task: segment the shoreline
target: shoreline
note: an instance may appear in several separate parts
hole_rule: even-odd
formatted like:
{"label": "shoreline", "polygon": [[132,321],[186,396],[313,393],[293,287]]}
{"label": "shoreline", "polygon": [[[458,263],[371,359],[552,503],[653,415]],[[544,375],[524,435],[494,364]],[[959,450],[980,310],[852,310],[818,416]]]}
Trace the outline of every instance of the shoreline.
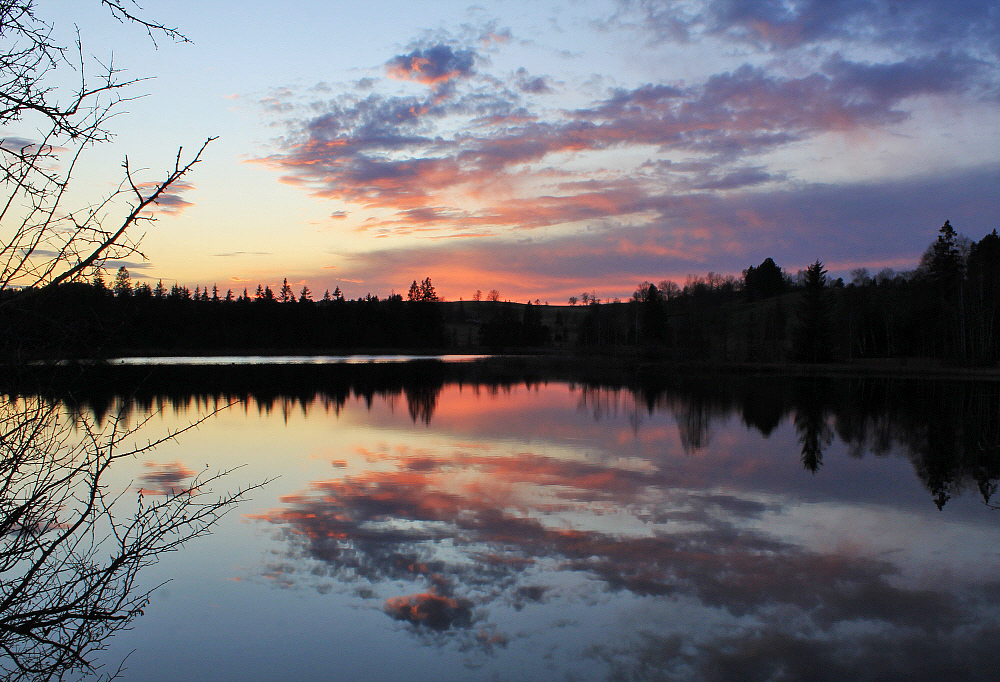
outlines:
{"label": "shoreline", "polygon": [[[98,358],[34,358],[26,362],[0,363],[0,368],[7,369],[61,365],[66,366],[92,364],[105,367],[145,364],[165,366],[170,365],[213,364],[205,361],[214,358],[231,360],[218,365],[246,366],[252,364],[267,365],[267,358],[281,359],[281,364],[315,364],[308,359],[336,359],[341,362],[358,364],[424,361],[470,362],[491,365],[530,367],[535,369],[585,367],[592,371],[647,371],[666,374],[698,374],[776,375],[830,377],[887,377],[1000,381],[1000,366],[980,367],[948,364],[939,360],[920,358],[884,358],[811,364],[798,362],[731,362],[678,360],[639,353],[576,353],[556,352],[551,349],[493,353],[473,352],[469,349],[352,349],[338,352],[322,351],[315,349],[285,349],[260,352],[218,351],[153,352],[138,354],[113,354]],[[231,362],[235,358],[259,358],[262,362]],[[148,363],[115,361],[143,358],[154,360]]]}

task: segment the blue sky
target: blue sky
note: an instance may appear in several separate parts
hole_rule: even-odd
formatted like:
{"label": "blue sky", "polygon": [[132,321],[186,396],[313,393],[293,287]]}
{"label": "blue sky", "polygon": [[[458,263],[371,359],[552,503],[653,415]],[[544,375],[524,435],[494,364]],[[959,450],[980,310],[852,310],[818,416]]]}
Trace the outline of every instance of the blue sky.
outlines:
{"label": "blue sky", "polygon": [[193,42],[177,44],[116,23],[94,2],[39,2],[39,14],[64,30],[78,23],[86,53],[155,79],[138,84],[126,113],[114,121],[115,142],[93,152],[77,190],[81,199],[115,184],[124,155],[156,179],[178,151],[217,135],[200,164],[141,242],[147,263],[131,262],[134,276],[235,289],[290,280],[321,292],[339,286],[350,296],[405,291],[411,280],[431,276],[439,292],[452,300],[497,288],[505,299],[561,302],[584,291],[626,298],[641,280],[684,279],[689,274],[735,274],[769,256],[792,273],[821,258],[834,275],[856,268],[910,270],[945,219],[974,240],[1000,225],[1000,8],[990,2],[927,0],[691,1],[441,2],[145,2],[143,12],[181,30]]}

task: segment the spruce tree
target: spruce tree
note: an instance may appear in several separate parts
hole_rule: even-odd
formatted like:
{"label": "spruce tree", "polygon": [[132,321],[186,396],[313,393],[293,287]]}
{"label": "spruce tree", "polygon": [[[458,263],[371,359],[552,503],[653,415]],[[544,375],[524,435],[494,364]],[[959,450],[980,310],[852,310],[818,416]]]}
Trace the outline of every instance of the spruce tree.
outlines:
{"label": "spruce tree", "polygon": [[295,303],[295,298],[292,287],[288,283],[287,278],[283,278],[283,283],[279,291],[279,301],[283,303]]}
{"label": "spruce tree", "polygon": [[125,266],[121,266],[117,272],[113,288],[115,296],[121,298],[130,297],[133,292],[131,281],[130,274]]}
{"label": "spruce tree", "polygon": [[833,358],[832,347],[832,336],[831,306],[826,285],[826,271],[818,259],[806,269],[803,296],[799,304],[797,320],[793,338],[793,352],[797,360],[808,362],[828,362]]}

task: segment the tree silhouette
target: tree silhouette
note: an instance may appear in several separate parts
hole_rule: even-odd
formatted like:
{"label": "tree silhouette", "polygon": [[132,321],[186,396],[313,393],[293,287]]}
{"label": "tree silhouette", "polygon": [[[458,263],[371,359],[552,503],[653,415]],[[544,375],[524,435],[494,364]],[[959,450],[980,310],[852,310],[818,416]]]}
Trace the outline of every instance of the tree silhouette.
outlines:
{"label": "tree silhouette", "polygon": [[420,300],[425,301],[438,301],[439,299],[430,278],[426,277],[420,284]]}
{"label": "tree silhouette", "polygon": [[793,337],[793,352],[797,359],[809,362],[827,362],[834,356],[831,347],[832,339],[831,307],[826,286],[826,271],[818,259],[807,268],[805,275],[803,297],[799,305],[797,324]]}
{"label": "tree silhouette", "polygon": [[964,273],[964,264],[958,241],[958,235],[947,219],[940,229],[939,234],[935,241],[924,255],[921,265],[926,268],[929,278],[944,291],[952,291],[958,284]]}
{"label": "tree silhouette", "polygon": [[781,270],[769,256],[757,267],[751,266],[743,272],[744,282],[744,290],[749,300],[765,299],[780,294],[785,288],[784,276]]}
{"label": "tree silhouette", "polygon": [[995,363],[1000,357],[1000,237],[995,229],[976,243],[972,244],[967,262],[967,284],[968,294],[965,299],[969,309],[969,325],[968,340],[971,359],[980,363]]}
{"label": "tree silhouette", "polygon": [[966,355],[965,340],[966,319],[962,283],[965,273],[965,262],[960,244],[960,237],[947,219],[940,229],[938,236],[921,258],[920,269],[930,290],[924,303],[928,326],[933,329],[933,336],[927,340],[934,355],[962,358]]}
{"label": "tree silhouette", "polygon": [[113,289],[115,296],[121,298],[131,296],[133,292],[132,287],[130,273],[123,265],[117,271]]}

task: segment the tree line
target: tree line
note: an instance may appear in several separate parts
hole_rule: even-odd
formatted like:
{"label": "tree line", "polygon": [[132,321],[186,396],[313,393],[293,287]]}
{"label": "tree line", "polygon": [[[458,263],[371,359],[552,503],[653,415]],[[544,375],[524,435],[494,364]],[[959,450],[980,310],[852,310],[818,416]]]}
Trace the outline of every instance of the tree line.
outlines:
{"label": "tree line", "polygon": [[0,333],[8,358],[106,356],[125,353],[196,352],[264,352],[289,350],[438,348],[444,345],[441,311],[429,299],[405,301],[396,293],[383,300],[371,294],[353,301],[346,299],[338,288],[314,302],[307,285],[296,296],[286,279],[277,292],[260,285],[254,294],[197,287],[193,291],[176,283],[168,289],[160,283],[152,287],[145,283],[133,286],[127,268],[120,268],[110,287],[99,273],[90,282],[70,282],[51,287],[0,294]]}
{"label": "tree line", "polygon": [[490,352],[527,349],[642,354],[681,361],[756,363],[863,361],[884,358],[918,358],[987,366],[1000,362],[1000,238],[995,230],[976,242],[962,236],[946,221],[914,270],[900,273],[887,269],[873,275],[863,268],[851,272],[851,281],[830,278],[820,259],[792,276],[770,258],[743,271],[742,277],[717,275],[690,277],[683,287],[670,281],[640,283],[629,300],[602,301],[593,293],[571,298],[568,306],[522,304],[499,300],[499,291],[467,301],[441,302],[430,277],[413,281],[407,293],[347,299],[338,287],[315,300],[307,284],[296,292],[286,279],[276,291],[264,285],[237,293],[217,288],[133,284],[129,271],[122,266],[109,285],[100,271],[92,279],[0,293],[0,341],[10,357],[173,352],[242,352],[384,350],[452,350]]}
{"label": "tree line", "polygon": [[744,270],[742,278],[714,275],[690,278],[683,288],[668,280],[657,285],[643,281],[628,303],[590,303],[578,340],[585,346],[612,348],[634,347],[660,351],[676,359],[728,362],[825,362],[887,358],[921,358],[975,365],[992,365],[1000,361],[1000,237],[995,230],[977,242],[958,234],[947,220],[913,271],[897,273],[887,268],[873,276],[865,269],[852,270],[850,282],[830,278],[820,259],[792,277],[769,258]]}

